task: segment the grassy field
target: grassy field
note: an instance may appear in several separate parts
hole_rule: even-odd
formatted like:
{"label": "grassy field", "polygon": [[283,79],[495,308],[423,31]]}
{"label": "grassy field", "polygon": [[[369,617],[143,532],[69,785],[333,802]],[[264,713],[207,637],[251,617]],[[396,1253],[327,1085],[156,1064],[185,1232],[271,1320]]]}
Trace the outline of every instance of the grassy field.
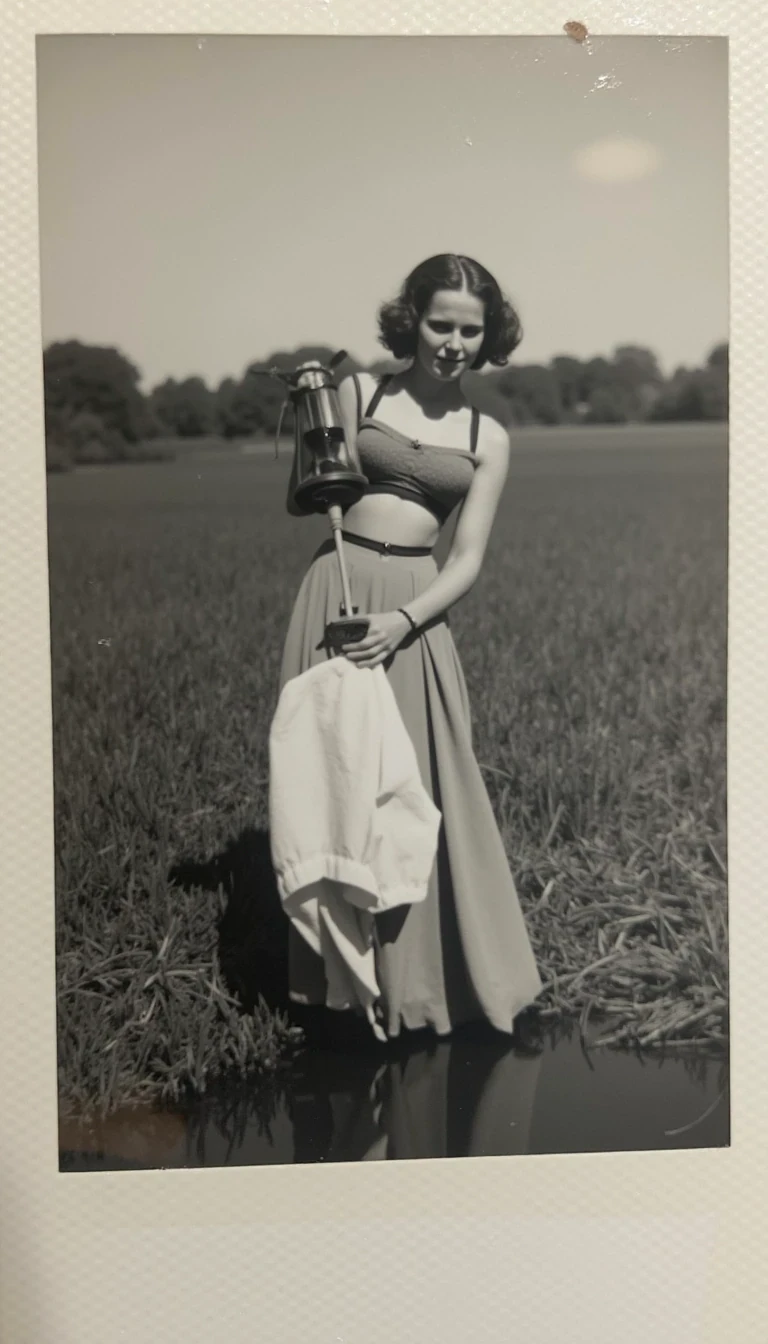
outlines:
{"label": "grassy field", "polygon": [[[282,638],[295,590],[325,523],[289,518],[282,507],[289,460],[221,451],[164,464],[107,467],[48,479],[54,693],[60,1090],[63,1109],[201,1090],[218,1071],[272,1069],[298,1041],[280,1005],[284,994],[283,928],[267,854],[267,732],[274,706]],[[655,1046],[671,1041],[718,1044],[727,1038],[725,846],[725,667],[727,454],[722,426],[521,432],[482,579],[451,619],[472,696],[475,741],[546,982],[544,1017],[596,1015],[603,1040]]]}

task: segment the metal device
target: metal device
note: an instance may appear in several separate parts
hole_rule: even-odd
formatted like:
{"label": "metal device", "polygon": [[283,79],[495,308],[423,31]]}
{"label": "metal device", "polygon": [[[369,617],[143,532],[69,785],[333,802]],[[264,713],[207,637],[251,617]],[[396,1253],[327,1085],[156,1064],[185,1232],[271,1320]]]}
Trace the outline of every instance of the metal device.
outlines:
{"label": "metal device", "polygon": [[335,378],[335,370],[348,356],[342,349],[333,356],[327,366],[317,361],[308,361],[292,371],[275,368],[257,371],[279,379],[289,391],[281,409],[275,434],[275,456],[279,456],[279,443],[285,411],[291,404],[294,417],[294,501],[298,510],[303,514],[326,513],[329,519],[336,548],[342,591],[340,618],[326,624],[325,641],[330,652],[339,653],[343,644],[356,642],[368,632],[369,623],[353,606],[343,547],[343,512],[361,497],[368,482],[362,471],[355,446],[347,441]]}

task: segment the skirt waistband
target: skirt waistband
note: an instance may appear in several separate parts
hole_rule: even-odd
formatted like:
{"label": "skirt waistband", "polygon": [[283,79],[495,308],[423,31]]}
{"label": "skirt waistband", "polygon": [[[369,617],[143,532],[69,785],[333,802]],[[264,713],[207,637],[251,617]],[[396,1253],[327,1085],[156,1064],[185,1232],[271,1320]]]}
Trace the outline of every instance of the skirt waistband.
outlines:
{"label": "skirt waistband", "polygon": [[428,547],[410,547],[388,542],[381,542],[346,531],[342,530],[343,541],[377,551],[381,554],[390,554],[398,556],[425,557],[432,555],[432,549]]}

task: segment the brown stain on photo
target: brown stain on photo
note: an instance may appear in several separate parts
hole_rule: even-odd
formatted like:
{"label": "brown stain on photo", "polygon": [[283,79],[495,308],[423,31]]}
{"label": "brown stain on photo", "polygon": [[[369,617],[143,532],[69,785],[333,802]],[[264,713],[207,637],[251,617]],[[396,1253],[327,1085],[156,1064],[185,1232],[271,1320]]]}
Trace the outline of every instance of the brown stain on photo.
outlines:
{"label": "brown stain on photo", "polygon": [[563,26],[564,32],[573,40],[579,43],[585,42],[588,36],[588,31],[586,26],[583,22],[577,21],[568,21]]}

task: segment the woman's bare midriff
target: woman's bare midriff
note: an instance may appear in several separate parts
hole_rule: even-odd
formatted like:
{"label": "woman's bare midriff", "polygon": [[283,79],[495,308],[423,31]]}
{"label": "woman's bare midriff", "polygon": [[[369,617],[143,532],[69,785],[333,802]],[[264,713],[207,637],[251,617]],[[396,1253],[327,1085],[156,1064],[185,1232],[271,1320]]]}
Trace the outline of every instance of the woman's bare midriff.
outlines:
{"label": "woman's bare midriff", "polygon": [[440,525],[434,515],[427,509],[414,501],[404,500],[397,495],[382,494],[364,496],[347,510],[344,517],[344,529],[373,540],[405,546],[432,548],[438,540]]}

